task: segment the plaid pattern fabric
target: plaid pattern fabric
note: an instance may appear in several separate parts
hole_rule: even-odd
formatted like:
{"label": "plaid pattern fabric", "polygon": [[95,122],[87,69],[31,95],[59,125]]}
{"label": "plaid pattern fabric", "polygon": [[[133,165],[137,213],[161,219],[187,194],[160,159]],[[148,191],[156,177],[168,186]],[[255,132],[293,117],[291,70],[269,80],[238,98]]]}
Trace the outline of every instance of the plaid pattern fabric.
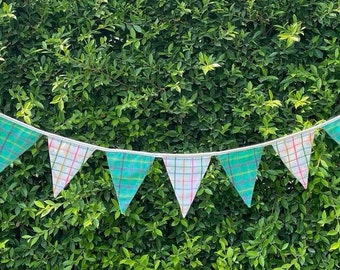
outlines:
{"label": "plaid pattern fabric", "polygon": [[147,174],[154,160],[154,157],[126,153],[106,152],[110,172],[117,196],[121,212],[124,214],[129,205],[136,193]]}
{"label": "plaid pattern fabric", "polygon": [[209,165],[210,161],[210,157],[188,157],[188,158],[179,156],[177,157],[170,156],[168,157],[164,157],[163,160],[176,196],[179,203],[182,215],[185,217],[194,199],[202,179]]}
{"label": "plaid pattern fabric", "polygon": [[307,188],[308,181],[309,165],[310,158],[313,140],[314,138],[314,131],[310,132],[301,133],[295,136],[284,139],[277,142],[272,145],[274,149],[289,170],[298,180],[302,184],[304,188]]}
{"label": "plaid pattern fabric", "polygon": [[339,144],[340,144],[340,120],[338,120],[336,121],[331,123],[323,127],[326,132]]}
{"label": "plaid pattern fabric", "polygon": [[258,169],[262,154],[263,149],[262,147],[227,154],[223,154],[217,157],[225,170],[230,181],[234,186],[247,206],[250,208]]}
{"label": "plaid pattern fabric", "polygon": [[24,152],[28,149],[37,141],[40,136],[40,134],[34,131],[28,129],[12,122],[6,119],[0,118],[0,172],[4,170],[8,166]]}
{"label": "plaid pattern fabric", "polygon": [[62,191],[80,169],[82,165],[86,162],[88,158],[92,155],[93,151],[85,147],[74,144],[69,143],[61,140],[48,137],[48,144],[50,160],[52,173],[53,191],[55,197]]}

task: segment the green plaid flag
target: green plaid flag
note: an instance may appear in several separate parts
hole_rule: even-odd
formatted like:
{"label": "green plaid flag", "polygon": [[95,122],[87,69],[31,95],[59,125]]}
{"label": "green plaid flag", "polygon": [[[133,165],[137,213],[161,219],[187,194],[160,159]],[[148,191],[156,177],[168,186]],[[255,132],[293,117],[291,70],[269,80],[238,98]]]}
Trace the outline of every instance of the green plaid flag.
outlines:
{"label": "green plaid flag", "polygon": [[127,153],[107,152],[107,158],[113,183],[115,188],[121,212],[124,214],[127,208],[135,195],[137,191],[147,174],[149,169],[154,161],[154,157],[152,157]]}
{"label": "green plaid flag", "polygon": [[330,123],[323,127],[323,128],[329,135],[330,136],[339,144],[340,144],[340,120],[337,120],[337,121]]}
{"label": "green plaid flag", "polygon": [[6,119],[0,117],[0,172],[4,170],[8,166],[24,152],[28,149],[37,141],[40,136],[40,134],[34,131],[32,131],[18,124],[12,122]]}
{"label": "green plaid flag", "polygon": [[258,167],[261,159],[263,148],[257,148],[235,152],[218,156],[218,158],[220,161],[230,180],[248,207],[250,207],[257,174]]}

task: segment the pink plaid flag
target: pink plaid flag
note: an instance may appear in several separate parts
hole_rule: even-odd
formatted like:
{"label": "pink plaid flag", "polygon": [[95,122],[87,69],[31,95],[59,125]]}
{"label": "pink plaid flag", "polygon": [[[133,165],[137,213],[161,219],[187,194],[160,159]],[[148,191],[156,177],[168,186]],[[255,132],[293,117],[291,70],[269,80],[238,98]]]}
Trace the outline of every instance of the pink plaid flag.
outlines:
{"label": "pink plaid flag", "polygon": [[48,146],[52,172],[53,189],[54,197],[55,197],[62,191],[80,169],[81,167],[87,160],[92,154],[94,150],[91,150],[86,147],[73,144],[57,139],[48,137]]}
{"label": "pink plaid flag", "polygon": [[170,156],[168,157],[163,157],[163,160],[176,196],[180,206],[183,217],[185,217],[194,199],[202,179],[209,165],[210,161],[210,157],[184,157],[178,156],[176,157]]}
{"label": "pink plaid flag", "polygon": [[307,188],[308,181],[309,165],[310,158],[313,140],[314,138],[314,131],[305,131],[307,132],[297,134],[297,135],[283,139],[277,142],[272,145],[277,154],[278,154],[283,162],[290,171],[298,180],[302,184],[304,188]]}

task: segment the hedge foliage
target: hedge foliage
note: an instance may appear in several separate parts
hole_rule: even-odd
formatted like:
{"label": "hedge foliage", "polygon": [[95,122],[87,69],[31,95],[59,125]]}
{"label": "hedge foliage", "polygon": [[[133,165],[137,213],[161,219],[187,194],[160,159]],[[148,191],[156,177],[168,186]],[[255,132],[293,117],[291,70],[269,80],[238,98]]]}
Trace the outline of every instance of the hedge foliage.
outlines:
{"label": "hedge foliage", "polygon": [[[223,150],[262,142],[309,127],[340,113],[340,1],[249,0],[245,1],[181,0],[175,1],[127,0],[38,0],[5,2],[0,0],[0,104],[2,112],[47,131],[102,146],[148,151],[188,153]],[[322,130],[316,134],[311,160],[308,190],[304,190],[287,170],[271,148],[266,148],[261,162],[251,209],[244,204],[215,159],[210,166],[186,219],[182,218],[161,159],[156,161],[125,215],[120,214],[105,155],[97,151],[57,199],[52,198],[51,176],[46,139],[40,140],[0,175],[0,267],[4,269],[192,269],[340,269],[340,147]]]}

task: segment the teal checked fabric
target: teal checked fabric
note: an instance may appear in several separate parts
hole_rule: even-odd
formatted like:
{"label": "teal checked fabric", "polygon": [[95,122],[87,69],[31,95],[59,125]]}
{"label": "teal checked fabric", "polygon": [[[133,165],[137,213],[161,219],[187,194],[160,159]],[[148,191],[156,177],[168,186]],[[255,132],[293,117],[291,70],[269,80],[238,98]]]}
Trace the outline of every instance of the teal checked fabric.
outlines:
{"label": "teal checked fabric", "polygon": [[220,162],[227,174],[227,175],[247,206],[250,207],[251,203],[259,164],[262,156],[263,148],[257,148],[224,154],[217,156]]}
{"label": "teal checked fabric", "polygon": [[339,144],[340,144],[340,120],[338,120],[336,121],[331,123],[324,126],[324,130]]}
{"label": "teal checked fabric", "polygon": [[34,131],[32,131],[8,120],[0,117],[0,172],[4,170],[8,166],[15,160],[23,153],[27,150],[37,141],[40,136],[40,134]]}
{"label": "teal checked fabric", "polygon": [[121,212],[124,214],[129,205],[147,174],[154,160],[154,157],[133,154],[120,152],[106,152],[110,172],[116,193],[118,200]]}

